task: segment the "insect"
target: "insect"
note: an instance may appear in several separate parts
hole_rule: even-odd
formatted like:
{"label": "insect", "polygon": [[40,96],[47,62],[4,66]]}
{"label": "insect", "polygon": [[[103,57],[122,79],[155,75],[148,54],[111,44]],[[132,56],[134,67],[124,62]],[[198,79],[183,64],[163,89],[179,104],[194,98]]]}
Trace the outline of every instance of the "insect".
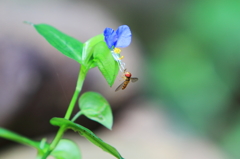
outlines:
{"label": "insect", "polygon": [[133,82],[139,81],[138,80],[138,78],[136,77],[130,77],[133,75],[131,73],[126,71],[126,68],[124,71],[125,81],[116,88],[115,92],[121,89],[124,90],[126,88],[130,81]]}

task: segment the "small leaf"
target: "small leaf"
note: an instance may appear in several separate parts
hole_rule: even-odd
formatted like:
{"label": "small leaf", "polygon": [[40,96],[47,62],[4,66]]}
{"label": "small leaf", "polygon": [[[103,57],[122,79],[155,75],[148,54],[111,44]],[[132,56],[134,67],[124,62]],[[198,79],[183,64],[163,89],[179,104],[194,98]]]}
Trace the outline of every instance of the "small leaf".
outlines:
{"label": "small leaf", "polygon": [[57,126],[65,126],[67,130],[68,129],[74,129],[72,130],[77,131],[83,136],[91,142],[102,149],[103,150],[111,154],[117,158],[119,159],[123,159],[123,158],[120,154],[115,148],[108,144],[103,141],[93,133],[93,132],[86,128],[78,124],[72,122],[63,118],[52,118],[50,121],[51,124]]}
{"label": "small leaf", "polygon": [[79,106],[82,113],[90,119],[98,122],[103,125],[109,129],[113,128],[112,127],[113,122],[113,118],[111,108],[108,102],[101,94],[94,92],[86,92],[80,97],[79,102]]}
{"label": "small leaf", "polygon": [[51,154],[53,156],[57,159],[81,159],[81,154],[79,150],[78,145],[72,141],[67,139],[61,139],[57,146],[53,151]]}
{"label": "small leaf", "polygon": [[94,50],[93,57],[99,69],[110,86],[112,86],[116,78],[119,71],[119,67],[117,62],[116,62],[112,56],[111,51],[108,47],[107,48],[106,42],[102,41],[103,42],[100,42],[94,46]]}
{"label": "small leaf", "polygon": [[66,56],[75,60],[81,64],[82,64],[82,53],[83,43],[82,43],[74,38],[65,34],[53,27],[49,25],[45,24],[35,24],[33,25],[38,32],[40,34],[54,47]]}
{"label": "small leaf", "polygon": [[98,43],[102,41],[104,41],[104,37],[103,34],[99,34],[101,35],[98,35],[90,39],[83,44],[82,60],[84,61],[84,65],[87,65],[88,62],[91,57],[92,57],[93,51],[94,46]]}

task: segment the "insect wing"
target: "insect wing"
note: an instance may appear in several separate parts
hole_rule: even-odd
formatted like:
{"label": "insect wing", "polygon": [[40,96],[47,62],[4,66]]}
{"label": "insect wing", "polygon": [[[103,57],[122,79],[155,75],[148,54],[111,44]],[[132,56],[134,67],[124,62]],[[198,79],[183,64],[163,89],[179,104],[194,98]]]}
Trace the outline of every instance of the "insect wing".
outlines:
{"label": "insect wing", "polygon": [[131,80],[131,82],[135,82],[139,80],[138,79],[137,77],[132,77]]}
{"label": "insect wing", "polygon": [[121,90],[124,84],[124,82],[118,86],[115,91],[115,92],[120,90],[120,88]]}

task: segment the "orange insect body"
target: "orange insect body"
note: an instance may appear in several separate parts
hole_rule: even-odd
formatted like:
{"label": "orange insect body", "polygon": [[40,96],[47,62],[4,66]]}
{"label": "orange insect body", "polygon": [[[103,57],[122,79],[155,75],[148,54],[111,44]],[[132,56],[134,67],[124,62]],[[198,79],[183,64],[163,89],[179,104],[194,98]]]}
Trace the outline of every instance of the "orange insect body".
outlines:
{"label": "orange insect body", "polygon": [[126,72],[126,70],[124,70],[125,74],[125,81],[117,87],[115,91],[117,91],[121,89],[124,90],[128,85],[130,81],[135,82],[139,79],[135,77],[130,77],[133,75],[129,72]]}
{"label": "orange insect body", "polygon": [[125,75],[125,79],[124,83],[122,87],[122,91],[123,90],[126,88],[130,81],[131,75],[131,73],[130,72],[126,72]]}

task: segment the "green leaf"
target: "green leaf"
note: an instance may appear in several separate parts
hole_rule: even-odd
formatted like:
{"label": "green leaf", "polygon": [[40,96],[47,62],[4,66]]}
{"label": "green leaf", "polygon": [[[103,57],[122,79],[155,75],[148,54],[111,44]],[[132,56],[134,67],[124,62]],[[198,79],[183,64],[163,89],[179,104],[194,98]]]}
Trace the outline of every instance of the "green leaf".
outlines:
{"label": "green leaf", "polygon": [[66,126],[66,128],[71,129],[78,132],[87,139],[94,144],[99,147],[103,150],[111,154],[117,158],[119,159],[123,159],[123,158],[115,148],[108,144],[103,141],[93,133],[93,132],[86,128],[78,124],[72,122],[68,120],[61,118],[52,118],[50,121],[51,124],[57,126]]}
{"label": "green leaf", "polygon": [[98,35],[90,39],[83,44],[82,61],[83,59],[84,65],[88,65],[86,64],[88,63],[90,58],[92,58],[93,53],[93,49],[96,44],[100,42],[104,41],[104,37],[103,34],[99,34],[101,35]]}
{"label": "green leaf", "polygon": [[52,151],[51,155],[55,157],[57,159],[80,159],[82,158],[77,144],[70,140],[66,139],[61,139],[56,148]]}
{"label": "green leaf", "polygon": [[116,78],[119,71],[119,67],[117,62],[116,62],[112,56],[111,51],[108,47],[107,48],[106,42],[102,41],[103,42],[100,42],[94,46],[94,51],[93,56],[94,60],[96,63],[99,69],[110,86],[112,86]]}
{"label": "green leaf", "polygon": [[13,141],[29,146],[33,147],[39,150],[39,151],[41,150],[40,146],[40,142],[34,141],[27,138],[16,133],[10,131],[3,128],[0,128],[0,137]]}
{"label": "green leaf", "polygon": [[90,119],[98,122],[103,125],[109,129],[113,128],[112,127],[113,122],[113,118],[111,108],[108,102],[101,94],[94,92],[86,92],[80,97],[79,102],[79,106],[82,114],[83,114],[89,118]]}
{"label": "green leaf", "polygon": [[82,53],[83,43],[82,43],[74,38],[65,34],[53,27],[49,25],[45,24],[33,24],[33,25],[38,32],[40,34],[54,47],[66,56],[75,60],[81,64],[82,64]]}

